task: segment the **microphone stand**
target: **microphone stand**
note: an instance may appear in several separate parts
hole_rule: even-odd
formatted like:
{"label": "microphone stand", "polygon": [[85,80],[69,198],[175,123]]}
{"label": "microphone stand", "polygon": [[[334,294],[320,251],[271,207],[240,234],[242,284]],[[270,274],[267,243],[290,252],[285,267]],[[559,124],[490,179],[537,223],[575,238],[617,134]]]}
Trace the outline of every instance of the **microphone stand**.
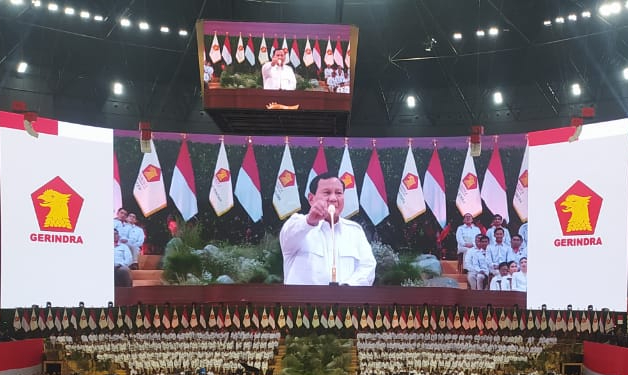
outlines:
{"label": "microphone stand", "polygon": [[336,259],[337,253],[336,255],[335,232],[335,223],[334,219],[335,211],[335,207],[333,204],[328,206],[328,212],[330,215],[331,230],[332,248],[332,262],[331,277],[331,281],[328,285],[338,286],[336,268]]}

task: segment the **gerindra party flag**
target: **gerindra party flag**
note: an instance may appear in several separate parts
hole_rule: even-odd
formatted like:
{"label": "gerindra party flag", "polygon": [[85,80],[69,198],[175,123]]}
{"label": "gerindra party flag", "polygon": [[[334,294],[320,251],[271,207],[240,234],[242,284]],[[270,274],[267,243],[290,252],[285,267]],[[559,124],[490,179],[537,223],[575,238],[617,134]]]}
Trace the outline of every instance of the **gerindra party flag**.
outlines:
{"label": "gerindra party flag", "polygon": [[233,189],[230,169],[223,141],[221,141],[219,152],[210,190],[209,201],[217,216],[221,216],[232,208],[234,204],[233,197]]}
{"label": "gerindra party flag", "polygon": [[489,210],[494,214],[500,214],[508,223],[509,220],[504,172],[497,144],[495,141],[490,161],[486,172],[484,178],[481,191],[481,196]]}
{"label": "gerindra party flag", "polygon": [[309,35],[306,40],[306,43],[303,55],[303,61],[306,67],[308,67],[315,62],[313,57],[312,50],[309,38]]}
{"label": "gerindra party flag", "polygon": [[135,198],[144,216],[147,217],[160,210],[166,207],[167,203],[162,171],[155,146],[151,139],[151,152],[144,154],[143,158],[136,181],[133,192]]}
{"label": "gerindra party flag", "polygon": [[[309,173],[307,183],[306,183],[304,196],[307,199],[310,192],[310,184],[313,179],[320,174],[324,173],[328,171],[326,159],[322,143],[321,141],[312,167]],[[314,194],[314,192],[311,193]]]}
{"label": "gerindra party flag", "polygon": [[243,41],[241,34],[240,33],[238,40],[237,48],[235,56],[238,63],[242,63],[245,59],[245,53]]}
{"label": "gerindra party flag", "polygon": [[251,140],[249,140],[246,153],[244,157],[243,163],[239,171],[235,189],[235,195],[238,199],[245,210],[253,221],[256,222],[262,218],[262,206],[261,187],[258,168],[253,149]]}
{"label": "gerindra party flag", "polygon": [[406,223],[412,220],[426,211],[426,207],[420,180],[411,146],[409,146],[403,172],[402,172],[400,185],[397,197],[397,205]]}
{"label": "gerindra party flag", "polygon": [[348,148],[348,145],[345,143],[343,154],[338,174],[345,187],[344,197],[345,199],[343,211],[341,213],[341,217],[348,218],[358,213],[359,211],[359,204],[356,181]]}
{"label": "gerindra party flag", "polygon": [[282,160],[277,176],[273,198],[273,205],[280,219],[282,220],[301,209],[301,207],[295,170],[288,145],[286,143]]}
{"label": "gerindra party flag", "polygon": [[526,146],[519,174],[517,183],[514,194],[513,201],[513,208],[517,213],[522,222],[527,222],[528,218],[528,146]]}
{"label": "gerindra party flag", "polygon": [[186,141],[184,140],[181,146],[177,161],[174,170],[169,194],[185,221],[187,221],[198,213],[198,209],[194,176],[190,155]]}
{"label": "gerindra party flag", "polygon": [[470,153],[470,145],[466,154],[466,155],[456,200],[456,205],[461,215],[469,213],[474,217],[478,215],[482,212],[482,208],[480,192],[476,169]]}
{"label": "gerindra party flag", "polygon": [[[258,60],[262,66],[265,62],[269,61],[268,52],[268,51],[264,34],[263,34],[259,52],[258,55]],[[249,40],[251,45],[251,53],[253,53],[252,50],[252,45],[251,36],[249,36]]]}
{"label": "gerindra party flag", "polygon": [[425,175],[423,189],[425,201],[442,229],[446,226],[446,207],[445,184],[444,176],[440,160],[437,149],[435,147]]}
{"label": "gerindra party flag", "polygon": [[328,41],[326,47],[324,59],[325,64],[329,66],[333,65],[334,61],[333,50],[332,50],[330,38],[328,38]]}
{"label": "gerindra party flag", "polygon": [[360,199],[360,203],[366,213],[374,225],[378,224],[389,215],[389,210],[387,204],[387,195],[386,195],[384,178],[376,148],[373,148],[370,160],[365,175]]}
{"label": "gerindra party flag", "polygon": [[216,63],[221,60],[221,53],[220,48],[217,37],[216,33],[215,31],[214,35],[210,50],[209,55],[210,58],[213,63]]}

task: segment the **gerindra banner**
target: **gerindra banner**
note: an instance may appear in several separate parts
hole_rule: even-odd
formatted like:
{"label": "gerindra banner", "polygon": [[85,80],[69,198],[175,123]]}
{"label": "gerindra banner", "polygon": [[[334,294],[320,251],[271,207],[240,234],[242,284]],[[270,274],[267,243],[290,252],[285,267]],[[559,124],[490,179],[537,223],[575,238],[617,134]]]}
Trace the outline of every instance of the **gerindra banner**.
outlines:
{"label": "gerindra banner", "polygon": [[607,308],[617,311],[626,311],[627,283],[628,277],[627,268],[628,188],[628,121],[622,120],[584,126],[578,141],[568,142],[575,129],[567,128],[531,133],[529,137],[529,228],[530,234],[528,246],[529,263],[528,292],[527,302],[528,308],[538,308],[545,304],[548,309],[563,309],[570,304],[576,309],[586,309],[590,304],[597,308]]}

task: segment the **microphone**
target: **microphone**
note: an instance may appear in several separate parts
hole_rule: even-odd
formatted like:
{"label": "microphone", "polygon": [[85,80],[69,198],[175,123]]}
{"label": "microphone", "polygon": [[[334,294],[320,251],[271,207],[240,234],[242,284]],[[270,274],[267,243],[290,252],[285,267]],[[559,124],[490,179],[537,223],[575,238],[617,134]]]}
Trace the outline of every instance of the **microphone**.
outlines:
{"label": "microphone", "polygon": [[335,236],[335,232],[334,225],[335,227],[334,218],[336,207],[331,203],[327,208],[327,210],[330,215],[331,232],[332,248],[332,259],[331,280],[330,285],[338,285],[336,271],[336,251]]}
{"label": "microphone", "polygon": [[328,212],[332,218],[332,222],[333,221],[333,217],[335,213],[336,209],[336,207],[332,204],[333,205],[329,205],[327,209]]}

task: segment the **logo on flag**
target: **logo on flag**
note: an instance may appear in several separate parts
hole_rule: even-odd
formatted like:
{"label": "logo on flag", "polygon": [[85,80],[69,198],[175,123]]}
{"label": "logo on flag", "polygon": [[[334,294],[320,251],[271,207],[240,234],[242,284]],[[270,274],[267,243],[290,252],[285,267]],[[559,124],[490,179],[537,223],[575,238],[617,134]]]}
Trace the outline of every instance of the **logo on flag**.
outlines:
{"label": "logo on flag", "polygon": [[469,173],[463,178],[463,182],[466,188],[469,190],[477,189],[478,185],[477,181],[477,177],[473,174]]}
{"label": "logo on flag", "polygon": [[355,179],[353,175],[347,172],[345,172],[340,178],[340,179],[343,183],[346,189],[355,187]]}
{"label": "logo on flag", "polygon": [[[594,235],[603,200],[599,195],[586,185],[582,181],[578,180],[555,201],[555,206],[562,232],[564,236]],[[580,237],[582,238],[556,239],[554,243],[556,246],[579,246],[602,245],[602,241],[600,237]]]}
{"label": "logo on flag", "polygon": [[282,186],[285,187],[294,186],[295,184],[296,179],[295,178],[295,174],[287,170],[285,170],[280,174],[279,178],[279,182],[280,180]]}
{"label": "logo on flag", "polygon": [[150,163],[147,167],[142,170],[142,173],[147,182],[150,182],[159,181],[161,176],[161,169],[151,164]]}
{"label": "logo on flag", "polygon": [[528,186],[528,170],[526,169],[521,175],[519,178],[519,181],[524,188],[527,188]]}
{"label": "logo on flag", "polygon": [[418,176],[415,175],[411,173],[408,173],[403,179],[403,183],[405,186],[407,190],[413,190],[417,188],[418,186]]}
{"label": "logo on flag", "polygon": [[220,168],[216,173],[215,175],[217,180],[220,182],[224,182],[229,181],[230,177],[230,171],[223,168]]}
{"label": "logo on flag", "polygon": [[[30,194],[40,231],[70,233],[74,233],[80,214],[84,200],[77,192],[64,181],[61,177],[57,176]],[[31,241],[38,242],[83,243],[81,236],[69,235],[61,235],[41,234],[31,233],[30,237]]]}

